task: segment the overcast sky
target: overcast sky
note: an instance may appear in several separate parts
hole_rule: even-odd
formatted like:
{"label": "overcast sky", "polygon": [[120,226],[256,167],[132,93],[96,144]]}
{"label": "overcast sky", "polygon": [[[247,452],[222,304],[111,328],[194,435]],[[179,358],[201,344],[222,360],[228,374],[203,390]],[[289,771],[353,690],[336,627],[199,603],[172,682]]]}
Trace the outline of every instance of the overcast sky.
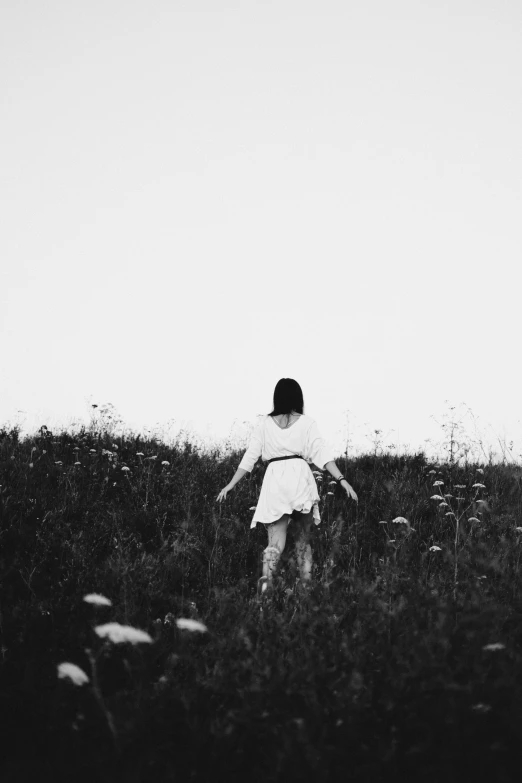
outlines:
{"label": "overcast sky", "polygon": [[0,422],[22,419],[26,427],[88,417],[89,405],[111,402],[130,427],[149,427],[173,420],[217,436],[271,408],[273,389],[280,377],[294,377],[303,387],[306,411],[335,444],[350,410],[352,433],[381,428],[390,441],[413,447],[442,433],[430,416],[442,417],[446,402],[466,404],[486,427],[521,442],[520,304],[522,135],[522,6],[518,0],[366,0],[242,2],[215,0],[102,0],[53,2],[3,0],[0,9]]}

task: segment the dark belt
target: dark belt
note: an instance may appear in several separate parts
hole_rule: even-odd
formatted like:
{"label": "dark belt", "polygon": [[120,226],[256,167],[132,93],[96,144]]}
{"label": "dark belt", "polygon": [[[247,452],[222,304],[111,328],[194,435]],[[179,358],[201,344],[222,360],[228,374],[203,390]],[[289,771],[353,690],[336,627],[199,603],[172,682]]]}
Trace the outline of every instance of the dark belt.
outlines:
{"label": "dark belt", "polygon": [[271,463],[271,462],[283,460],[293,459],[296,458],[303,459],[305,458],[299,455],[291,455],[289,456],[284,456],[276,458],[273,458],[267,461],[267,465]]}

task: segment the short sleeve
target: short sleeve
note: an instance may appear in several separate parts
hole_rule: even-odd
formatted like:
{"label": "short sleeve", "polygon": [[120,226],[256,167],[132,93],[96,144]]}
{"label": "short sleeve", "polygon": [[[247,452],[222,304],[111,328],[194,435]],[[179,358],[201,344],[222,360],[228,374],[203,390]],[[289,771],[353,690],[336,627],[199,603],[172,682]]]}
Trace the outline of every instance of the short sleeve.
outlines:
{"label": "short sleeve", "polygon": [[306,459],[322,470],[327,463],[334,460],[334,456],[333,451],[330,445],[321,435],[318,429],[316,422],[313,421],[308,431],[305,452]]}
{"label": "short sleeve", "polygon": [[259,419],[252,432],[249,445],[238,467],[247,471],[247,472],[251,472],[255,464],[261,455],[262,454],[263,438],[263,419]]}

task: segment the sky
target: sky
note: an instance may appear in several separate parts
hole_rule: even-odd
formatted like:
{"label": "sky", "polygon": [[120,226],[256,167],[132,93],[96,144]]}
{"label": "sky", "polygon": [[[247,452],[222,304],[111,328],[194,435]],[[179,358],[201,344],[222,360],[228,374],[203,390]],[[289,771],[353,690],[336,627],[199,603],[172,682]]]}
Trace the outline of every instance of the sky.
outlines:
{"label": "sky", "polygon": [[348,424],[353,444],[369,444],[375,428],[401,451],[444,436],[439,425],[448,406],[466,406],[485,431],[515,442],[513,454],[522,454],[519,357],[520,301],[517,273],[521,258],[522,104],[520,97],[522,6],[517,0],[395,0],[281,0],[277,2],[205,0],[105,0],[48,2],[3,0],[0,16],[0,423],[18,421],[26,430],[89,418],[94,405],[110,403],[129,427],[187,426],[207,439],[248,431],[258,414],[271,411],[274,386],[281,377],[294,377],[304,390],[305,410],[335,447],[342,450]]}

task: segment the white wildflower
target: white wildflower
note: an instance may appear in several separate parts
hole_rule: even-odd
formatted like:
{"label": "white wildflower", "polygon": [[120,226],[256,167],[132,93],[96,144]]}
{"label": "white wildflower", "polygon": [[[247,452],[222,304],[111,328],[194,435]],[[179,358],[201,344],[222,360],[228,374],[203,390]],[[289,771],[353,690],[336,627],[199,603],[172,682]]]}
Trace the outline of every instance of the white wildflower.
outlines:
{"label": "white wildflower", "polygon": [[500,650],[505,649],[505,645],[499,642],[495,643],[494,643],[483,646],[483,650],[492,651],[496,651]]}
{"label": "white wildflower", "polygon": [[163,460],[161,464],[164,466],[168,466],[170,465],[169,461],[165,460]]}
{"label": "white wildflower", "polygon": [[444,497],[447,498],[451,498],[454,496],[450,493],[445,493]]}
{"label": "white wildflower", "polygon": [[456,498],[457,501],[464,501],[465,499],[464,497],[458,496]]}
{"label": "white wildflower", "polygon": [[444,484],[444,482],[440,480],[438,480],[433,483],[433,486],[440,486]]}
{"label": "white wildflower", "polygon": [[334,493],[330,491],[329,491],[325,494],[330,495],[332,495],[333,497]]}
{"label": "white wildflower", "polygon": [[95,632],[102,638],[108,638],[115,644],[128,642],[134,644],[141,642],[151,643],[153,641],[149,634],[145,632],[130,626],[124,626],[115,622],[94,627]]}
{"label": "white wildflower", "polygon": [[395,539],[388,539],[387,543],[390,544],[395,542],[397,540]]}
{"label": "white wildflower", "polygon": [[482,499],[478,499],[474,502],[481,504],[485,504],[486,502],[486,501]]}
{"label": "white wildflower", "polygon": [[386,521],[380,521],[379,524],[388,524],[388,522]]}
{"label": "white wildflower", "polygon": [[67,662],[63,662],[57,666],[58,674],[58,678],[63,679],[69,679],[76,685],[80,686],[89,682],[89,678],[85,672],[75,664]]}
{"label": "white wildflower", "polygon": [[55,461],[55,464],[60,466],[64,463],[61,461]]}
{"label": "white wildflower", "polygon": [[431,499],[433,499],[442,501],[445,499],[440,495],[436,495],[438,494],[431,496],[430,500]]}
{"label": "white wildflower", "polygon": [[[469,519],[468,517],[468,522],[475,522],[479,523],[481,521],[476,517],[470,517]],[[521,529],[522,531],[522,528]]]}
{"label": "white wildflower", "polygon": [[438,546],[434,545],[430,547],[430,551],[442,551],[442,549]]}
{"label": "white wildflower", "polygon": [[483,474],[484,472],[484,470],[480,468],[478,468],[477,471],[478,473]]}
{"label": "white wildflower", "polygon": [[328,482],[330,484],[328,485],[333,485],[337,484],[337,481],[333,480],[332,480]]}
{"label": "white wildflower", "polygon": [[96,453],[96,449],[92,449],[92,447],[89,451],[91,452],[89,453]]}
{"label": "white wildflower", "polygon": [[73,464],[76,466],[81,466],[81,462],[77,461]]}
{"label": "white wildflower", "polygon": [[204,624],[199,621],[193,619],[187,618],[178,618],[176,622],[177,627],[182,630],[187,630],[193,632],[207,632],[207,628]]}
{"label": "white wildflower", "polygon": [[516,531],[521,532],[522,532],[522,526],[517,526],[515,529]]}
{"label": "white wildflower", "polygon": [[439,508],[448,507],[449,504],[445,502],[441,502],[443,503],[439,503]]}
{"label": "white wildflower", "polygon": [[409,523],[407,519],[403,517],[399,516],[392,520],[393,523],[400,524],[404,524],[409,525]]}
{"label": "white wildflower", "polygon": [[147,459],[152,460],[153,460],[157,459],[157,455],[155,455],[147,457]]}
{"label": "white wildflower", "polygon": [[437,471],[432,469],[432,470],[429,471],[428,474],[436,474]]}
{"label": "white wildflower", "polygon": [[112,606],[112,602],[104,596],[100,594],[95,593],[91,593],[84,596],[83,600],[88,603],[100,606]]}
{"label": "white wildflower", "polygon": [[454,485],[454,488],[463,489],[467,488],[466,487],[466,485]]}
{"label": "white wildflower", "polygon": [[126,472],[130,470],[130,468],[126,466],[123,466],[121,469],[121,470]]}
{"label": "white wildflower", "polygon": [[455,516],[454,512],[449,511],[451,512],[447,512],[446,511],[445,516],[451,516],[449,515]]}
{"label": "white wildflower", "polygon": [[485,485],[481,483],[476,483],[472,485],[472,488],[485,488]]}
{"label": "white wildflower", "polygon": [[143,457],[145,455],[141,452],[137,452],[136,455],[137,456]]}
{"label": "white wildflower", "polygon": [[249,508],[250,511],[254,511],[256,510],[256,506],[253,506]]}

